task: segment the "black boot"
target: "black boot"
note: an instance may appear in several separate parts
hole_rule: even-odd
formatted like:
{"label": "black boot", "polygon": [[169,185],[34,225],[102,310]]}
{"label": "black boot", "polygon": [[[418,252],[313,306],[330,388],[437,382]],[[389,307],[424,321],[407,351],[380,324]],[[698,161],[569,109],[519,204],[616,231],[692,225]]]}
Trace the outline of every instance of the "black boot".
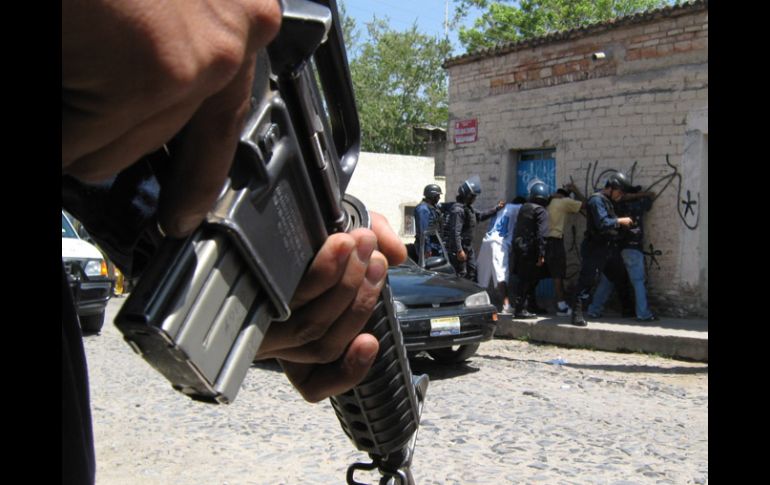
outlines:
{"label": "black boot", "polygon": [[535,287],[527,294],[527,303],[526,307],[528,312],[537,315],[545,315],[548,313],[547,309],[538,306],[536,299]]}
{"label": "black boot", "polygon": [[587,322],[583,315],[583,306],[584,302],[581,298],[576,298],[574,302],[572,315],[571,316],[571,324],[577,326],[583,327],[587,326]]}

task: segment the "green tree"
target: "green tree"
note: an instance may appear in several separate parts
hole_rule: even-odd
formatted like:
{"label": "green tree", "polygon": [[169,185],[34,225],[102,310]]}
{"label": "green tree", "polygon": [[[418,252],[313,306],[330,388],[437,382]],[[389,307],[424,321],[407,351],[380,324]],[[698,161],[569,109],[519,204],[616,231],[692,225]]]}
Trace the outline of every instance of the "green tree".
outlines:
{"label": "green tree", "polygon": [[467,14],[470,8],[482,9],[484,13],[476,20],[472,28],[460,27],[459,32],[459,40],[468,52],[493,47],[498,44],[516,41],[574,28],[672,4],[674,0],[504,0],[500,1],[480,0],[461,0],[456,8],[455,23],[459,23]]}
{"label": "green tree", "polygon": [[360,36],[356,26],[355,20],[351,17],[347,15],[347,9],[344,1],[339,1],[337,2],[340,25],[342,30],[343,38],[348,58],[355,57],[359,44],[359,40]]}
{"label": "green tree", "polygon": [[442,63],[452,53],[449,40],[424,35],[418,32],[416,24],[406,31],[398,32],[389,27],[387,21],[375,18],[367,24],[368,38],[360,43],[352,19],[343,16],[342,21],[362,130],[362,150],[381,153],[416,154],[421,153],[421,143],[413,139],[412,126],[428,124],[438,126],[446,126],[448,115],[447,91],[448,81]]}

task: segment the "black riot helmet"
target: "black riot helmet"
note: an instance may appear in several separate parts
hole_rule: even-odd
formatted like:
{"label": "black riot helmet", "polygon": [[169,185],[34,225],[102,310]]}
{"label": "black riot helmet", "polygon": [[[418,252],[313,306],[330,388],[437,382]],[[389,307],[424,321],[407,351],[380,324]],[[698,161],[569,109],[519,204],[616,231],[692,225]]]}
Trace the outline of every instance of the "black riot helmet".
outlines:
{"label": "black riot helmet", "polygon": [[475,199],[481,192],[481,188],[479,176],[475,176],[465,181],[459,186],[458,191],[458,199],[464,202],[468,203],[472,203]]}
{"label": "black riot helmet", "polygon": [[542,206],[546,206],[548,202],[549,198],[549,194],[548,190],[546,186],[543,182],[537,182],[531,185],[528,197],[528,202],[537,204]]}
{"label": "black riot helmet", "polygon": [[633,189],[627,176],[621,172],[615,172],[608,177],[605,187],[609,187],[613,189],[621,190],[625,193],[630,191]]}
{"label": "black riot helmet", "polygon": [[430,184],[425,186],[423,194],[425,199],[435,204],[439,201],[441,194],[442,196],[441,186],[434,184]]}

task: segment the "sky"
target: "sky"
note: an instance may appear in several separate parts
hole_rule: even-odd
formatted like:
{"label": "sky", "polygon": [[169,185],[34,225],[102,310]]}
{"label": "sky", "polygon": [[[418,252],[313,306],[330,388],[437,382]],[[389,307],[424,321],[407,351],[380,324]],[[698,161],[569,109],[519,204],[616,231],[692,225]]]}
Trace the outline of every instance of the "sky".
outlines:
{"label": "sky", "polygon": [[[355,19],[357,29],[360,33],[362,42],[365,38],[366,33],[365,24],[370,21],[375,14],[378,19],[387,17],[391,26],[394,30],[401,31],[407,30],[416,22],[420,32],[427,35],[444,35],[444,27],[446,7],[448,3],[448,14],[450,21],[454,14],[454,2],[450,0],[341,0],[345,5],[347,14]],[[460,55],[463,51],[459,43],[456,32],[450,31],[450,39],[454,47],[453,55]],[[466,20],[465,25],[472,25],[473,14]]]}

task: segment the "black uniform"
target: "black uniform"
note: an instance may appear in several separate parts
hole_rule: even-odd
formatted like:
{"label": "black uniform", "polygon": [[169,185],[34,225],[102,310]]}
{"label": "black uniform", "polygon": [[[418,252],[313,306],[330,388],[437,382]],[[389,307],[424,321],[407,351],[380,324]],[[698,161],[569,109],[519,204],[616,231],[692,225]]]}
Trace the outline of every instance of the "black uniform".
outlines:
{"label": "black uniform", "polygon": [[[485,212],[479,212],[471,206],[458,202],[453,204],[448,208],[443,208],[448,214],[448,221],[445,230],[447,248],[451,264],[459,275],[472,281],[476,280],[477,265],[475,253],[472,247],[473,236],[477,223],[491,218],[499,209],[497,206]],[[458,261],[457,255],[462,248],[466,255],[466,261]]]}
{"label": "black uniform", "polygon": [[96,466],[91,418],[89,389],[86,360],[78,318],[64,268],[62,265],[62,343],[61,366],[62,382],[61,386],[62,404],[62,483],[94,484]]}
{"label": "black uniform", "polygon": [[[62,176],[62,207],[79,219],[99,245],[129,278],[134,261],[143,259],[143,249],[147,243],[143,238],[145,228],[154,225],[159,199],[159,187],[148,164],[138,163],[116,176],[111,182],[98,185],[86,185],[69,176]],[[82,337],[74,302],[63,266],[62,268],[62,483],[93,484],[95,475],[95,459],[87,366]]]}
{"label": "black uniform", "polygon": [[544,207],[536,203],[528,202],[523,205],[519,211],[515,227],[512,246],[513,266],[513,274],[517,275],[519,281],[517,288],[515,304],[515,313],[520,314],[523,310],[527,295],[532,292],[540,277],[542,268],[537,266],[539,259],[545,256],[546,248],[546,239],[549,229],[548,212]]}
{"label": "black uniform", "polygon": [[[612,201],[600,191],[591,196],[587,204],[587,226],[584,240],[581,245],[582,264],[579,277],[575,302],[575,306],[580,305],[579,310],[585,307],[590,297],[590,293],[600,272],[604,271],[608,261],[615,257],[618,252],[618,243],[620,237],[618,219]],[[575,316],[573,312],[573,322]]]}

